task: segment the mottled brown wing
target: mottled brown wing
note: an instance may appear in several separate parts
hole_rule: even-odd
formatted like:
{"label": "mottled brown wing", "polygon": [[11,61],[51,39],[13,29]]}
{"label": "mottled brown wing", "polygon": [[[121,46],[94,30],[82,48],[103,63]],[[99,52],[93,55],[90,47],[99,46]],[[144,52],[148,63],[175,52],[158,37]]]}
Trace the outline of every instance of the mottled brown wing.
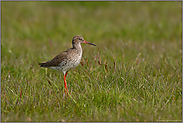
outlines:
{"label": "mottled brown wing", "polygon": [[40,67],[51,67],[58,66],[58,64],[60,64],[63,60],[64,59],[68,56],[67,55],[68,51],[65,51],[56,56],[51,60],[47,62],[43,63],[39,63]]}

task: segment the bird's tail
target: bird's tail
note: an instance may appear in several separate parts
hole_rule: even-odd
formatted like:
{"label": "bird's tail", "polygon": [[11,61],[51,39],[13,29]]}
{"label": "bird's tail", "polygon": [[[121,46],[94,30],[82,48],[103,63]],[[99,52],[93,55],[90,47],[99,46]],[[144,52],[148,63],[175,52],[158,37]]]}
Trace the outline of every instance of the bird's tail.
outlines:
{"label": "bird's tail", "polygon": [[46,67],[45,64],[46,63],[39,63],[40,67]]}

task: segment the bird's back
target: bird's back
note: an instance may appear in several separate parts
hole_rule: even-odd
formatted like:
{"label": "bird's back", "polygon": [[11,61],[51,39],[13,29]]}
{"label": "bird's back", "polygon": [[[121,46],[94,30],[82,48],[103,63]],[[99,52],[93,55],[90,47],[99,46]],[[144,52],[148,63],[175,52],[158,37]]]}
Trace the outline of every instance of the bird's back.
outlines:
{"label": "bird's back", "polygon": [[48,67],[55,70],[65,72],[63,71],[67,71],[78,66],[80,62],[82,55],[82,49],[81,51],[77,49],[73,48],[72,48],[70,49],[69,49],[61,53],[56,56],[51,60],[47,62],[43,63],[39,63],[40,67]]}

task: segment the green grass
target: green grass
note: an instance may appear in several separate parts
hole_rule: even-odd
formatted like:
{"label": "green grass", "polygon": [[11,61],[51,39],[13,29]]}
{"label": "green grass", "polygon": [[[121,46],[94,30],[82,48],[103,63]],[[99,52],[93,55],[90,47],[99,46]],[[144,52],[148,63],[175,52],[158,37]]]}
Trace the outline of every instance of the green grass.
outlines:
{"label": "green grass", "polygon": [[[1,12],[2,16],[1,25],[1,91],[1,121],[94,121],[175,121],[182,122],[182,52],[181,43],[182,27],[181,16],[182,2],[1,2],[2,7]],[[63,74],[50,69],[46,70],[38,66],[38,63],[50,60],[56,55],[65,50],[71,47],[71,40],[74,35],[81,35],[88,41],[97,45],[97,48],[90,45],[83,44],[83,57],[80,65],[76,68],[68,72],[67,80],[70,97],[66,98],[63,96],[64,92]]]}

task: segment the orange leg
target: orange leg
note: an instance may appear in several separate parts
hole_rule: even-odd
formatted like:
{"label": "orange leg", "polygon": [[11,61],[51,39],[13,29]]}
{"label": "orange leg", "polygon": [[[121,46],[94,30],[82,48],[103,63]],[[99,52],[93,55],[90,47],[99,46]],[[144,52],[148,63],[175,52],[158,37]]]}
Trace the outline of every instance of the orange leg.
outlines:
{"label": "orange leg", "polygon": [[66,88],[65,94],[67,90],[67,92],[68,92],[66,80],[67,72],[66,73],[64,76],[64,80],[65,90]]}

